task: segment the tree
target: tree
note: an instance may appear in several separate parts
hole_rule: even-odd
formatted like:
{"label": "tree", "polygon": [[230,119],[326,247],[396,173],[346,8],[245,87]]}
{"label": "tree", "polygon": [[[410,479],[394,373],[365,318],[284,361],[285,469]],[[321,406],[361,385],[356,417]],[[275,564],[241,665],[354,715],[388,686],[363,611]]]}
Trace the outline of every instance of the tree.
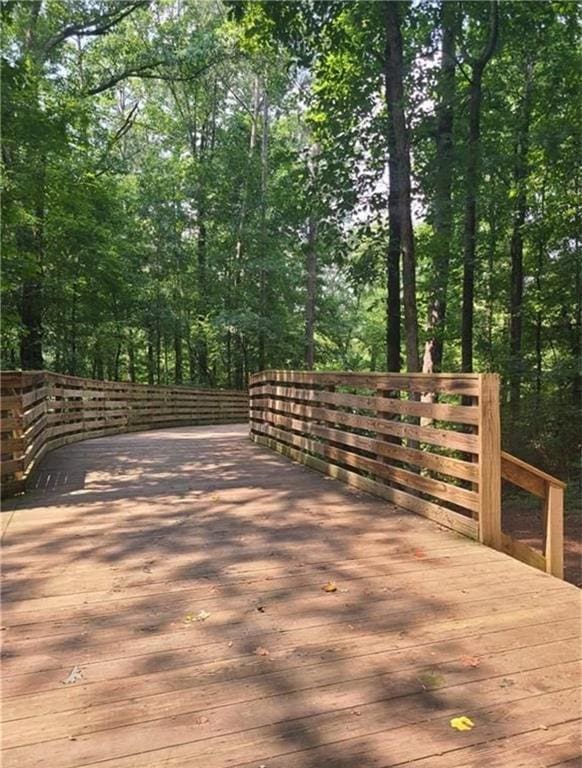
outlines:
{"label": "tree", "polygon": [[462,339],[462,370],[470,373],[473,369],[473,326],[475,270],[477,227],[477,207],[479,176],[480,130],[483,73],[495,50],[498,36],[499,20],[498,6],[496,0],[491,0],[490,7],[489,29],[485,43],[477,57],[470,57],[469,114],[468,137],[466,162],[463,258]]}

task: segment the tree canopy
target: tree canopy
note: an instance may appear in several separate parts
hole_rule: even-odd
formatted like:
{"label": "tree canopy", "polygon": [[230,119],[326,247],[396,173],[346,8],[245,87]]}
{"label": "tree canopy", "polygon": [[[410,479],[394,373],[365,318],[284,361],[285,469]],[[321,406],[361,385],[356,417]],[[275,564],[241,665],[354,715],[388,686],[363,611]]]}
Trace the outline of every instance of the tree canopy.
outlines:
{"label": "tree canopy", "polygon": [[244,388],[249,373],[266,368],[335,368],[351,370],[499,371],[503,375],[507,438],[537,452],[549,467],[573,455],[582,393],[582,270],[579,253],[580,57],[580,8],[575,2],[319,1],[278,2],[201,0],[19,0],[2,3],[2,139],[3,193],[2,368],[50,369],[79,376]]}

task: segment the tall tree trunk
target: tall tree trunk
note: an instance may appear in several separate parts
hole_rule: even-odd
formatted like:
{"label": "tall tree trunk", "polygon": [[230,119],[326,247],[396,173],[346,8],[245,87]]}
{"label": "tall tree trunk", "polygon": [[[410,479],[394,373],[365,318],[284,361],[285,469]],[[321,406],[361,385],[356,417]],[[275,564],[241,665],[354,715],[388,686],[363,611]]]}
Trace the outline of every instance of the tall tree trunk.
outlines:
{"label": "tall tree trunk", "polygon": [[[581,368],[582,354],[582,268],[581,261],[579,257],[580,251],[580,243],[579,238],[580,226],[580,213],[578,208],[576,214],[576,234],[574,242],[574,260],[575,264],[574,279],[576,302],[574,308],[574,312],[573,331],[571,349],[573,358],[573,373],[571,382],[572,398],[573,405],[579,409],[582,408],[582,372]],[[575,183],[575,199],[578,199],[578,176],[576,174]]]}
{"label": "tall tree trunk", "polygon": [[[200,186],[198,197],[198,217],[197,260],[198,302],[199,306],[196,342],[198,369],[199,377],[202,383],[208,383],[209,379],[208,362],[208,350],[205,326],[208,312],[207,257],[207,236],[205,195],[202,182]],[[205,140],[203,135],[201,142],[200,156],[204,155]]]}
{"label": "tall tree trunk", "polygon": [[439,101],[437,107],[436,166],[434,202],[434,250],[431,295],[427,325],[427,332],[423,360],[423,372],[430,373],[440,371],[442,363],[451,244],[452,220],[452,184],[454,148],[453,136],[455,86],[455,37],[457,20],[457,3],[450,1],[442,1],[440,12],[442,35],[440,73],[439,78]]}
{"label": "tall tree trunk", "polygon": [[[249,191],[248,178],[251,172],[257,144],[257,130],[260,112],[260,80],[256,76],[253,86],[253,104],[247,160],[248,172],[242,180],[241,189],[241,201],[236,240],[233,269],[233,282],[236,294],[240,285],[243,269],[243,264],[246,247],[246,219]],[[240,389],[244,388],[244,379],[247,368],[246,361],[246,349],[244,335],[240,329],[233,334],[234,380],[235,388]]]}
{"label": "tall tree trunk", "polygon": [[319,221],[317,200],[318,194],[317,178],[318,170],[318,159],[320,152],[320,147],[318,143],[313,143],[309,149],[308,166],[308,171],[310,191],[309,200],[310,210],[307,225],[306,266],[306,293],[305,316],[305,339],[304,362],[307,370],[313,370],[315,362],[315,333],[317,290],[317,248]]}
{"label": "tall tree trunk", "polygon": [[23,370],[43,370],[42,335],[42,289],[40,271],[40,265],[38,265],[39,274],[32,279],[26,278],[23,283],[21,297],[21,319],[23,328],[20,343],[20,363]]}
{"label": "tall tree trunk", "polygon": [[262,123],[261,146],[261,178],[260,201],[260,235],[261,249],[260,260],[261,264],[260,277],[260,310],[258,344],[258,369],[263,371],[266,367],[266,343],[267,315],[269,304],[269,290],[268,271],[265,265],[268,249],[267,223],[268,193],[268,154],[269,132],[269,105],[266,83],[263,79],[262,98]]}
{"label": "tall tree trunk", "polygon": [[400,285],[400,255],[401,235],[400,212],[400,187],[398,179],[398,164],[396,158],[396,147],[394,129],[390,109],[390,68],[389,41],[387,33],[385,37],[384,62],[384,74],[386,105],[388,113],[387,141],[388,151],[389,179],[388,214],[389,239],[386,254],[386,361],[388,371],[397,372],[401,371],[401,308]]}
{"label": "tall tree trunk", "polygon": [[22,331],[20,345],[21,368],[31,370],[39,370],[43,368],[42,336],[43,338],[42,319],[43,293],[42,289],[43,271],[45,196],[45,167],[46,159],[43,154],[37,161],[32,161],[33,167],[27,170],[35,175],[34,193],[35,197],[34,212],[34,220],[32,224],[23,224],[17,233],[17,244],[20,255],[31,264],[22,283],[21,304],[21,313]]}
{"label": "tall tree trunk", "polygon": [[175,363],[174,378],[176,384],[183,384],[183,363],[182,340],[182,332],[180,320],[176,317],[174,327],[174,361]]}
{"label": "tall tree trunk", "polygon": [[155,381],[155,363],[154,340],[154,333],[151,327],[148,330],[147,355],[147,367],[148,385],[154,385]]}
{"label": "tall tree trunk", "polygon": [[403,80],[404,75],[402,41],[400,22],[400,3],[393,0],[384,2],[386,39],[388,43],[388,59],[387,86],[389,117],[393,126],[395,146],[396,176],[399,185],[400,221],[405,333],[407,370],[413,372],[419,369],[417,308],[416,303],[416,278],[414,234],[412,225],[410,156],[408,134],[405,116]]}
{"label": "tall tree trunk", "polygon": [[510,414],[513,425],[517,425],[520,414],[520,408],[522,373],[522,313],[524,278],[523,261],[523,229],[526,217],[527,197],[527,181],[528,171],[527,158],[529,146],[529,129],[531,105],[531,63],[526,64],[524,91],[520,117],[517,131],[515,153],[514,186],[516,191],[512,234],[510,247],[511,263],[510,307],[510,378],[509,384],[510,406]]}
{"label": "tall tree trunk", "polygon": [[493,55],[497,40],[498,30],[498,11],[497,0],[490,3],[490,27],[487,41],[479,57],[471,60],[471,83],[469,91],[469,129],[468,133],[464,224],[463,271],[461,349],[462,358],[461,365],[463,372],[473,372],[473,327],[477,213],[478,180],[480,145],[480,121],[483,73],[487,64]]}
{"label": "tall tree trunk", "polygon": [[128,364],[128,372],[130,381],[134,384],[137,380],[136,371],[135,348],[134,343],[132,339],[132,331],[130,330],[129,336],[127,344]]}
{"label": "tall tree trunk", "polygon": [[305,329],[305,355],[304,362],[307,370],[313,370],[315,361],[315,344],[314,340],[315,334],[316,308],[317,282],[317,246],[318,224],[317,218],[311,213],[308,220],[307,241],[306,268],[307,279],[306,284]]}
{"label": "tall tree trunk", "polygon": [[[16,234],[16,244],[22,263],[27,265],[21,288],[20,299],[21,332],[20,339],[20,364],[22,369],[43,369],[42,330],[43,280],[43,237],[46,157],[43,151],[41,134],[37,131],[30,134],[31,142],[21,149],[21,158],[17,161],[19,173],[33,181],[27,188],[32,193],[20,202],[28,214],[29,221],[19,225]],[[26,73],[26,79],[30,84],[27,98],[30,102],[29,108],[37,110],[40,115],[38,81],[42,58],[37,41],[37,28],[42,6],[42,0],[36,0],[30,3],[24,42],[23,56],[18,66]],[[5,135],[10,117],[9,111],[4,122]]]}

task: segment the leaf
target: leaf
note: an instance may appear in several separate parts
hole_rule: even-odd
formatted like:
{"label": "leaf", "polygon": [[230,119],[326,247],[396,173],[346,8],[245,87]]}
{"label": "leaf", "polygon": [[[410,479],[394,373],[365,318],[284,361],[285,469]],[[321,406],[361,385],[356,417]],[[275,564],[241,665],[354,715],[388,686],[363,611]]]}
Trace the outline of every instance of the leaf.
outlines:
{"label": "leaf", "polygon": [[465,656],[460,657],[461,664],[465,667],[470,667],[475,668],[480,666],[481,662],[480,657]]}
{"label": "leaf", "polygon": [[78,666],[74,666],[69,674],[66,679],[61,682],[66,685],[73,684],[77,682],[82,679],[82,671]]}
{"label": "leaf", "polygon": [[333,581],[329,581],[322,587],[323,591],[330,593],[336,592],[337,590],[337,586]]}
{"label": "leaf", "polygon": [[436,688],[444,684],[445,681],[443,676],[435,672],[429,671],[418,676],[418,680],[422,685],[424,689]]}
{"label": "leaf", "polygon": [[196,718],[196,724],[200,725],[207,724],[209,723],[209,719],[205,716],[198,716],[200,717]]}
{"label": "leaf", "polygon": [[458,731],[470,731],[475,725],[473,721],[467,716],[462,715],[451,719],[450,724],[451,727]]}

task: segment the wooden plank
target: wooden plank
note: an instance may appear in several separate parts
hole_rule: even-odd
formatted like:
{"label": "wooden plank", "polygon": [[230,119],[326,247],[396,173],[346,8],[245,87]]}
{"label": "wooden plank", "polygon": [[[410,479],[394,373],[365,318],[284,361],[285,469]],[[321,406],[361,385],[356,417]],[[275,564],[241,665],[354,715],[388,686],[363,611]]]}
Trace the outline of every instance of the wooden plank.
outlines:
{"label": "wooden plank", "polygon": [[545,550],[546,568],[547,572],[560,579],[563,579],[563,521],[564,499],[564,488],[553,483],[548,484],[548,493],[546,505],[546,539]]}
{"label": "wooden plank", "polygon": [[515,558],[542,571],[546,571],[546,559],[542,553],[534,549],[525,543],[513,538],[509,535],[502,532],[501,537],[501,550]]}
{"label": "wooden plank", "polygon": [[[435,374],[417,373],[398,374],[394,373],[354,373],[350,371],[283,371],[263,371],[250,375],[250,386],[257,386],[264,382],[276,382],[283,381],[296,382],[302,384],[341,384],[366,387],[372,390],[376,388],[422,392],[454,392],[458,394],[467,394],[478,395],[479,374],[473,373],[439,373]],[[459,390],[455,391],[455,386],[461,386]]]}
{"label": "wooden plank", "polygon": [[413,376],[406,374],[401,375],[380,373],[323,372],[276,371],[265,374],[255,380],[251,379],[251,386],[260,387],[262,383],[313,384],[320,386],[329,386],[344,385],[371,389],[398,390],[410,392],[434,392],[465,395],[479,395],[478,376],[474,374],[466,377],[458,377],[454,374],[438,374],[434,375],[424,374]]}
{"label": "wooden plank", "polygon": [[506,453],[502,452],[501,457],[501,473],[502,479],[545,500],[547,492],[547,483],[545,479],[536,474],[530,472],[519,464],[513,461],[513,457]]}
{"label": "wooden plank", "polygon": [[300,390],[289,387],[284,387],[272,385],[270,389],[272,396],[294,400],[329,404],[372,411],[374,414],[379,410],[408,415],[422,416],[426,418],[435,419],[463,424],[478,424],[479,412],[475,406],[463,406],[427,403],[389,398],[380,398],[373,396],[354,395],[345,393],[319,391],[315,390]]}
{"label": "wooden plank", "polygon": [[501,438],[499,392],[499,376],[495,374],[482,374],[480,380],[481,391],[479,398],[479,430],[478,435],[480,443],[479,482],[480,509],[479,514],[479,536],[482,543],[497,549],[501,548]]}
{"label": "wooden plank", "polygon": [[438,429],[431,427],[422,427],[384,419],[314,406],[304,405],[274,398],[258,399],[253,398],[251,400],[251,409],[262,412],[267,409],[283,413],[287,413],[349,426],[383,434],[412,439],[453,450],[475,453],[480,449],[477,436],[452,430]]}
{"label": "wooden plank", "polygon": [[552,476],[506,452],[502,451],[501,456],[502,475],[504,479],[542,498],[546,496],[545,487],[546,483],[551,483],[558,487],[565,489],[567,484]]}

